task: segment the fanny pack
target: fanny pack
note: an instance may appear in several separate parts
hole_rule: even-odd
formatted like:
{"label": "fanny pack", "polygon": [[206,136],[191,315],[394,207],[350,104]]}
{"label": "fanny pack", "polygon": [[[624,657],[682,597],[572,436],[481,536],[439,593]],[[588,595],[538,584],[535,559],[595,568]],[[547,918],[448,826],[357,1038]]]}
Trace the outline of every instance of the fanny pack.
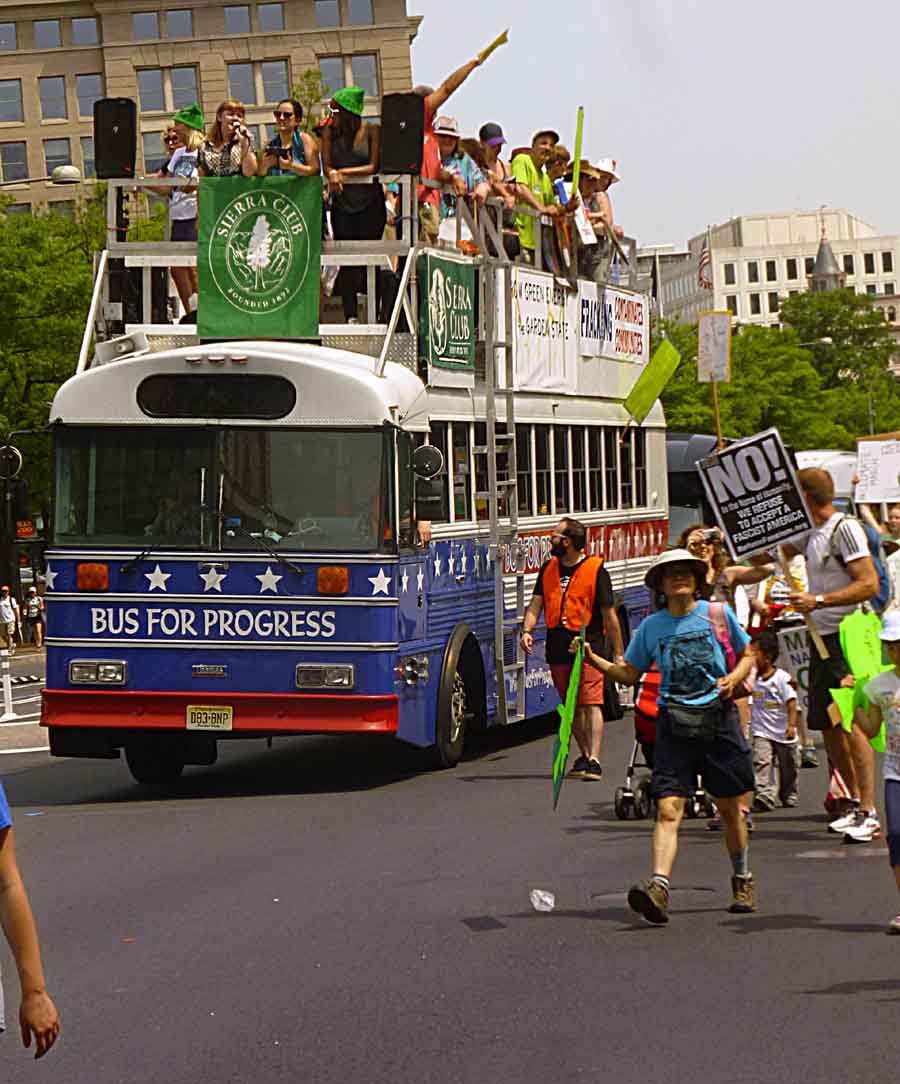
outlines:
{"label": "fanny pack", "polygon": [[675,704],[665,705],[668,715],[673,736],[682,741],[698,744],[709,744],[715,739],[726,705],[718,699],[713,703],[701,706],[691,706]]}

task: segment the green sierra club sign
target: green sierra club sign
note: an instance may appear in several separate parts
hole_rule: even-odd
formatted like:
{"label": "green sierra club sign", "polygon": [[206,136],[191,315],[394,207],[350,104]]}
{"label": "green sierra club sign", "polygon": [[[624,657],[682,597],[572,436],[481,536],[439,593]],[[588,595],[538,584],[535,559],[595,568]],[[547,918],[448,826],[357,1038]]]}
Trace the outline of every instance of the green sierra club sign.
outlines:
{"label": "green sierra club sign", "polygon": [[420,354],[432,365],[449,370],[474,371],[475,355],[475,269],[473,265],[428,253],[419,258],[418,268],[420,288]]}
{"label": "green sierra club sign", "polygon": [[321,178],[274,177],[268,178],[201,178],[199,195],[198,271],[199,289],[198,334],[201,338],[257,337],[262,338],[291,338],[316,337],[319,331],[320,268],[322,205]]}

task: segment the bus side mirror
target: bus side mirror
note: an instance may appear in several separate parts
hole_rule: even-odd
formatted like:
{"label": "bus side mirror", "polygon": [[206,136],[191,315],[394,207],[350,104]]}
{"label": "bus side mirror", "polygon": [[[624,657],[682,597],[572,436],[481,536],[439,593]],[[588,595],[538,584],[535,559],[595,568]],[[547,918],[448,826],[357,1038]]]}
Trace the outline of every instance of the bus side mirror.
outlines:
{"label": "bus side mirror", "polygon": [[444,469],[444,457],[440,450],[432,445],[422,445],[415,449],[412,458],[412,464],[413,470],[418,479],[432,480]]}

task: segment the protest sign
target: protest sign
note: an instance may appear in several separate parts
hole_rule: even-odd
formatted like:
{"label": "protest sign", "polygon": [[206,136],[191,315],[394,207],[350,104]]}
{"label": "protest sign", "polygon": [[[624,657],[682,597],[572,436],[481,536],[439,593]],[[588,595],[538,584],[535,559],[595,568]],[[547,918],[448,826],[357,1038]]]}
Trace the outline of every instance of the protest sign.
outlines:
{"label": "protest sign", "polygon": [[644,364],[649,360],[650,331],[649,324],[649,305],[645,296],[610,286],[603,287],[587,281],[579,281],[579,349],[582,357],[602,357],[612,360]]}
{"label": "protest sign", "polygon": [[777,430],[773,428],[734,444],[698,463],[700,477],[732,558],[737,561],[762,550],[774,550],[779,545],[814,529],[791,463]]}
{"label": "protest sign", "polygon": [[858,453],[857,472],[859,480],[856,486],[854,496],[857,503],[875,503],[900,501],[900,439],[874,440],[861,439],[858,444]]}
{"label": "protest sign", "polygon": [[652,358],[635,383],[624,403],[626,409],[640,426],[655,402],[659,397],[680,363],[681,357],[677,350],[668,339],[664,339],[656,349]]}
{"label": "protest sign", "polygon": [[700,313],[698,331],[698,382],[713,382],[724,383],[730,380],[731,313],[727,311],[708,311]]}
{"label": "protest sign", "polygon": [[578,294],[558,285],[551,274],[516,266],[512,270],[513,344],[515,388],[519,390],[543,390],[576,393],[576,378],[578,355]]}
{"label": "protest sign", "polygon": [[799,709],[805,718],[808,712],[810,651],[806,627],[800,623],[778,629],[778,637],[779,651],[778,664],[790,674],[796,685]]}

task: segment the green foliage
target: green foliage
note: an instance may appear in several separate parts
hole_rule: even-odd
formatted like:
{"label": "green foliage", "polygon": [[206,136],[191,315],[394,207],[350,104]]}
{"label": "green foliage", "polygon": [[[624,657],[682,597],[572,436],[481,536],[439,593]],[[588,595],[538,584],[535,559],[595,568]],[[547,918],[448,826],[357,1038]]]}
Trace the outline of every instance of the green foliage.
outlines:
{"label": "green foliage", "polygon": [[310,68],[301,72],[298,80],[291,90],[291,96],[303,105],[303,120],[299,128],[307,132],[311,132],[313,124],[316,119],[316,108],[321,103],[328,100],[333,90],[323,82],[320,72],[317,68]]}
{"label": "green foliage", "polygon": [[[58,386],[74,372],[91,295],[93,253],[104,246],[105,194],[99,191],[96,197],[79,205],[73,219],[53,214],[0,216],[0,293],[4,308],[0,329],[0,429],[4,438],[13,430],[42,428],[48,422],[50,402]],[[29,483],[33,509],[46,504],[49,494],[49,463],[46,440],[26,437],[20,442],[25,459],[23,475]]]}
{"label": "green foliage", "polygon": [[[791,326],[785,329],[745,327],[732,338],[732,380],[718,389],[723,434],[730,437],[744,437],[773,426],[778,428],[783,438],[798,450],[817,448],[855,449],[857,437],[868,433],[900,430],[900,386],[887,366],[896,347],[882,313],[873,307],[869,297],[844,290],[825,293],[806,293],[782,303],[782,319]],[[653,330],[656,338],[665,332],[682,355],[682,362],[662,397],[669,430],[715,433],[711,386],[697,382],[697,327],[663,322]]]}

